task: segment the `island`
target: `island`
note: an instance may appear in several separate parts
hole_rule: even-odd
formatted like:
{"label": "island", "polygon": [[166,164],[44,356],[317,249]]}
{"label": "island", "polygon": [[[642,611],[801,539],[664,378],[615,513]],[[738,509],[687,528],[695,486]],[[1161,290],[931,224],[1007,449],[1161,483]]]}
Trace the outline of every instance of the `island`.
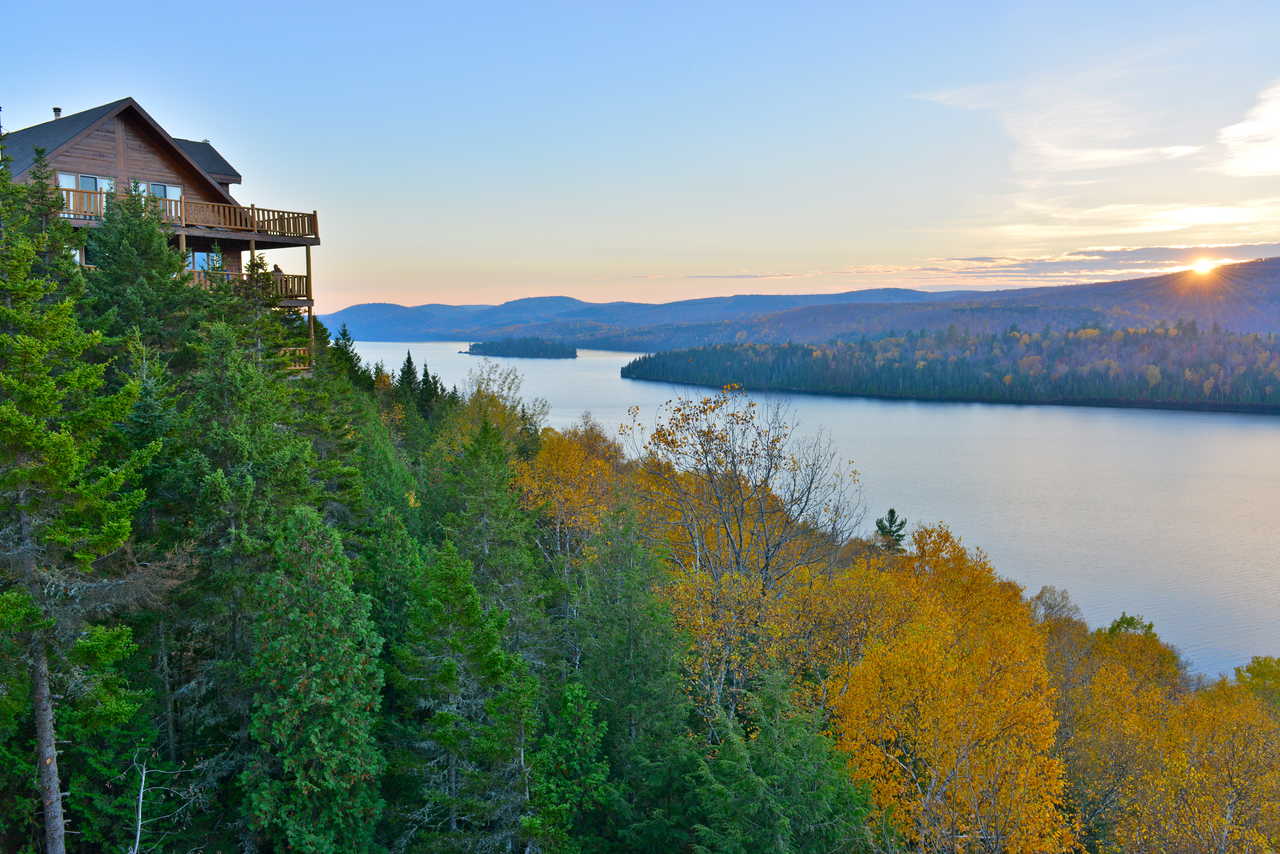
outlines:
{"label": "island", "polygon": [[577,350],[575,346],[559,341],[535,337],[521,337],[471,343],[466,353],[469,355],[482,356],[532,358],[551,359],[577,359]]}

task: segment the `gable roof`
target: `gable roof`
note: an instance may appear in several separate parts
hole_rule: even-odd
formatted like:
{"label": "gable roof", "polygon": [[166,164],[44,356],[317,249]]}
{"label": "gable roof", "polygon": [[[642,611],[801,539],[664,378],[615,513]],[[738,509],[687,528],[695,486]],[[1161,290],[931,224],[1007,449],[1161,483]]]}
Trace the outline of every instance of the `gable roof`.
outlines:
{"label": "gable roof", "polygon": [[3,140],[6,152],[12,160],[10,167],[12,176],[16,178],[29,169],[35,163],[35,149],[43,149],[47,155],[61,147],[127,102],[132,99],[123,99],[6,134]]}
{"label": "gable roof", "polygon": [[241,183],[242,177],[208,141],[196,141],[179,138],[173,138],[175,143],[193,160],[210,175],[220,181],[224,180],[228,183]]}
{"label": "gable roof", "polygon": [[[128,97],[117,101],[7,134],[4,139],[7,154],[14,160],[10,173],[16,179],[34,164],[36,148],[43,148],[46,155],[51,157],[56,151],[87,132],[105,120],[130,109],[166,144],[202,178],[207,182],[210,189],[231,204],[237,204],[226,188],[187,150],[172,137],[132,98]],[[206,157],[205,145],[232,174],[240,177],[213,148],[205,143],[190,143],[200,149],[200,157]],[[64,129],[62,124],[73,123]]]}

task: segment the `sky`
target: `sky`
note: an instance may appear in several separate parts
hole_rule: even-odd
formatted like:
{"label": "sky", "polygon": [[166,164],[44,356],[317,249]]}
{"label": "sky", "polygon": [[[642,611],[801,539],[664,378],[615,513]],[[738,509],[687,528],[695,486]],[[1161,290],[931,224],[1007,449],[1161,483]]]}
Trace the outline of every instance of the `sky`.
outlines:
{"label": "sky", "polygon": [[[657,301],[738,293],[818,293],[887,286],[980,289],[1128,278],[1184,267],[1198,258],[1239,260],[1280,255],[1280,68],[1275,51],[1280,5],[1271,0],[1076,2],[695,2],[244,3],[237,0],[160,15],[157,3],[63,1],[9,9],[6,57],[0,72],[0,118],[9,130],[44,121],[55,104],[69,113],[131,95],[173,135],[210,140],[246,178],[234,194],[244,204],[319,212],[322,246],[314,252],[318,310],[329,311],[359,302],[492,303],[560,293],[588,300]],[[276,259],[287,272],[303,263],[286,250]]]}

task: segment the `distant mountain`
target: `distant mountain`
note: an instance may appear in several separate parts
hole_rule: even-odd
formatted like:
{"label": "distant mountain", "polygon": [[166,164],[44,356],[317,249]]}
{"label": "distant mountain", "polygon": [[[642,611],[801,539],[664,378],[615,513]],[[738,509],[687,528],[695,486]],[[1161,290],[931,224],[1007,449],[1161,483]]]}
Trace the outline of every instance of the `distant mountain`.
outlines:
{"label": "distant mountain", "polygon": [[495,306],[483,305],[454,306],[435,304],[408,307],[389,303],[369,303],[352,306],[319,318],[333,330],[345,323],[355,339],[377,341],[470,339],[480,337],[511,337],[545,325],[555,331],[546,338],[573,335],[602,336],[610,332],[658,326],[721,322],[759,316],[795,308],[827,305],[916,303],[952,299],[975,293],[962,291],[935,293],[899,288],[881,288],[835,294],[784,295],[743,295],[691,299],[657,304],[634,302],[591,303],[568,297],[538,297],[519,299]]}
{"label": "distant mountain", "polygon": [[1280,332],[1280,257],[1224,266],[1206,274],[1186,272],[1122,281],[984,292],[966,291],[934,292],[886,288],[831,294],[787,295],[746,295],[685,300],[658,304],[630,302],[590,303],[567,297],[542,297],[518,300],[495,306],[471,306],[363,304],[321,317],[332,330],[345,323],[355,338],[363,340],[481,340],[516,337],[541,337],[599,349],[654,351],[736,341],[821,343],[829,340],[879,335],[894,331],[958,328],[974,331],[999,331],[1014,326],[1027,330],[1074,328],[1084,325],[1142,326],[1186,320],[1239,332]]}

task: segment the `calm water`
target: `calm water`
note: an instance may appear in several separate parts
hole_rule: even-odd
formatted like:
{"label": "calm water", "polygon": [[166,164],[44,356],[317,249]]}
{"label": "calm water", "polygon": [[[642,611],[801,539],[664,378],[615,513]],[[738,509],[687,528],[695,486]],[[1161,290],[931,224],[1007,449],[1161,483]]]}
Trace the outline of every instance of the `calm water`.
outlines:
{"label": "calm water", "polygon": [[[998,571],[1034,592],[1047,583],[1067,589],[1093,625],[1108,622],[1123,610],[1144,615],[1204,673],[1226,672],[1255,654],[1280,655],[1280,536],[1280,417],[1131,410],[896,402],[799,395],[760,395],[787,398],[801,431],[826,430],[843,458],[852,459],[861,473],[869,521],[891,505],[914,522],[946,521],[969,545],[984,548]],[[524,394],[549,401],[551,426],[567,426],[586,411],[608,428],[621,424],[634,404],[649,423],[657,406],[675,396],[700,394],[702,390],[620,379],[618,371],[630,355],[582,350],[577,360],[496,359],[524,374]],[[398,368],[407,349],[449,384],[461,385],[481,360],[458,353],[459,343],[364,343],[358,344],[362,357]]]}

